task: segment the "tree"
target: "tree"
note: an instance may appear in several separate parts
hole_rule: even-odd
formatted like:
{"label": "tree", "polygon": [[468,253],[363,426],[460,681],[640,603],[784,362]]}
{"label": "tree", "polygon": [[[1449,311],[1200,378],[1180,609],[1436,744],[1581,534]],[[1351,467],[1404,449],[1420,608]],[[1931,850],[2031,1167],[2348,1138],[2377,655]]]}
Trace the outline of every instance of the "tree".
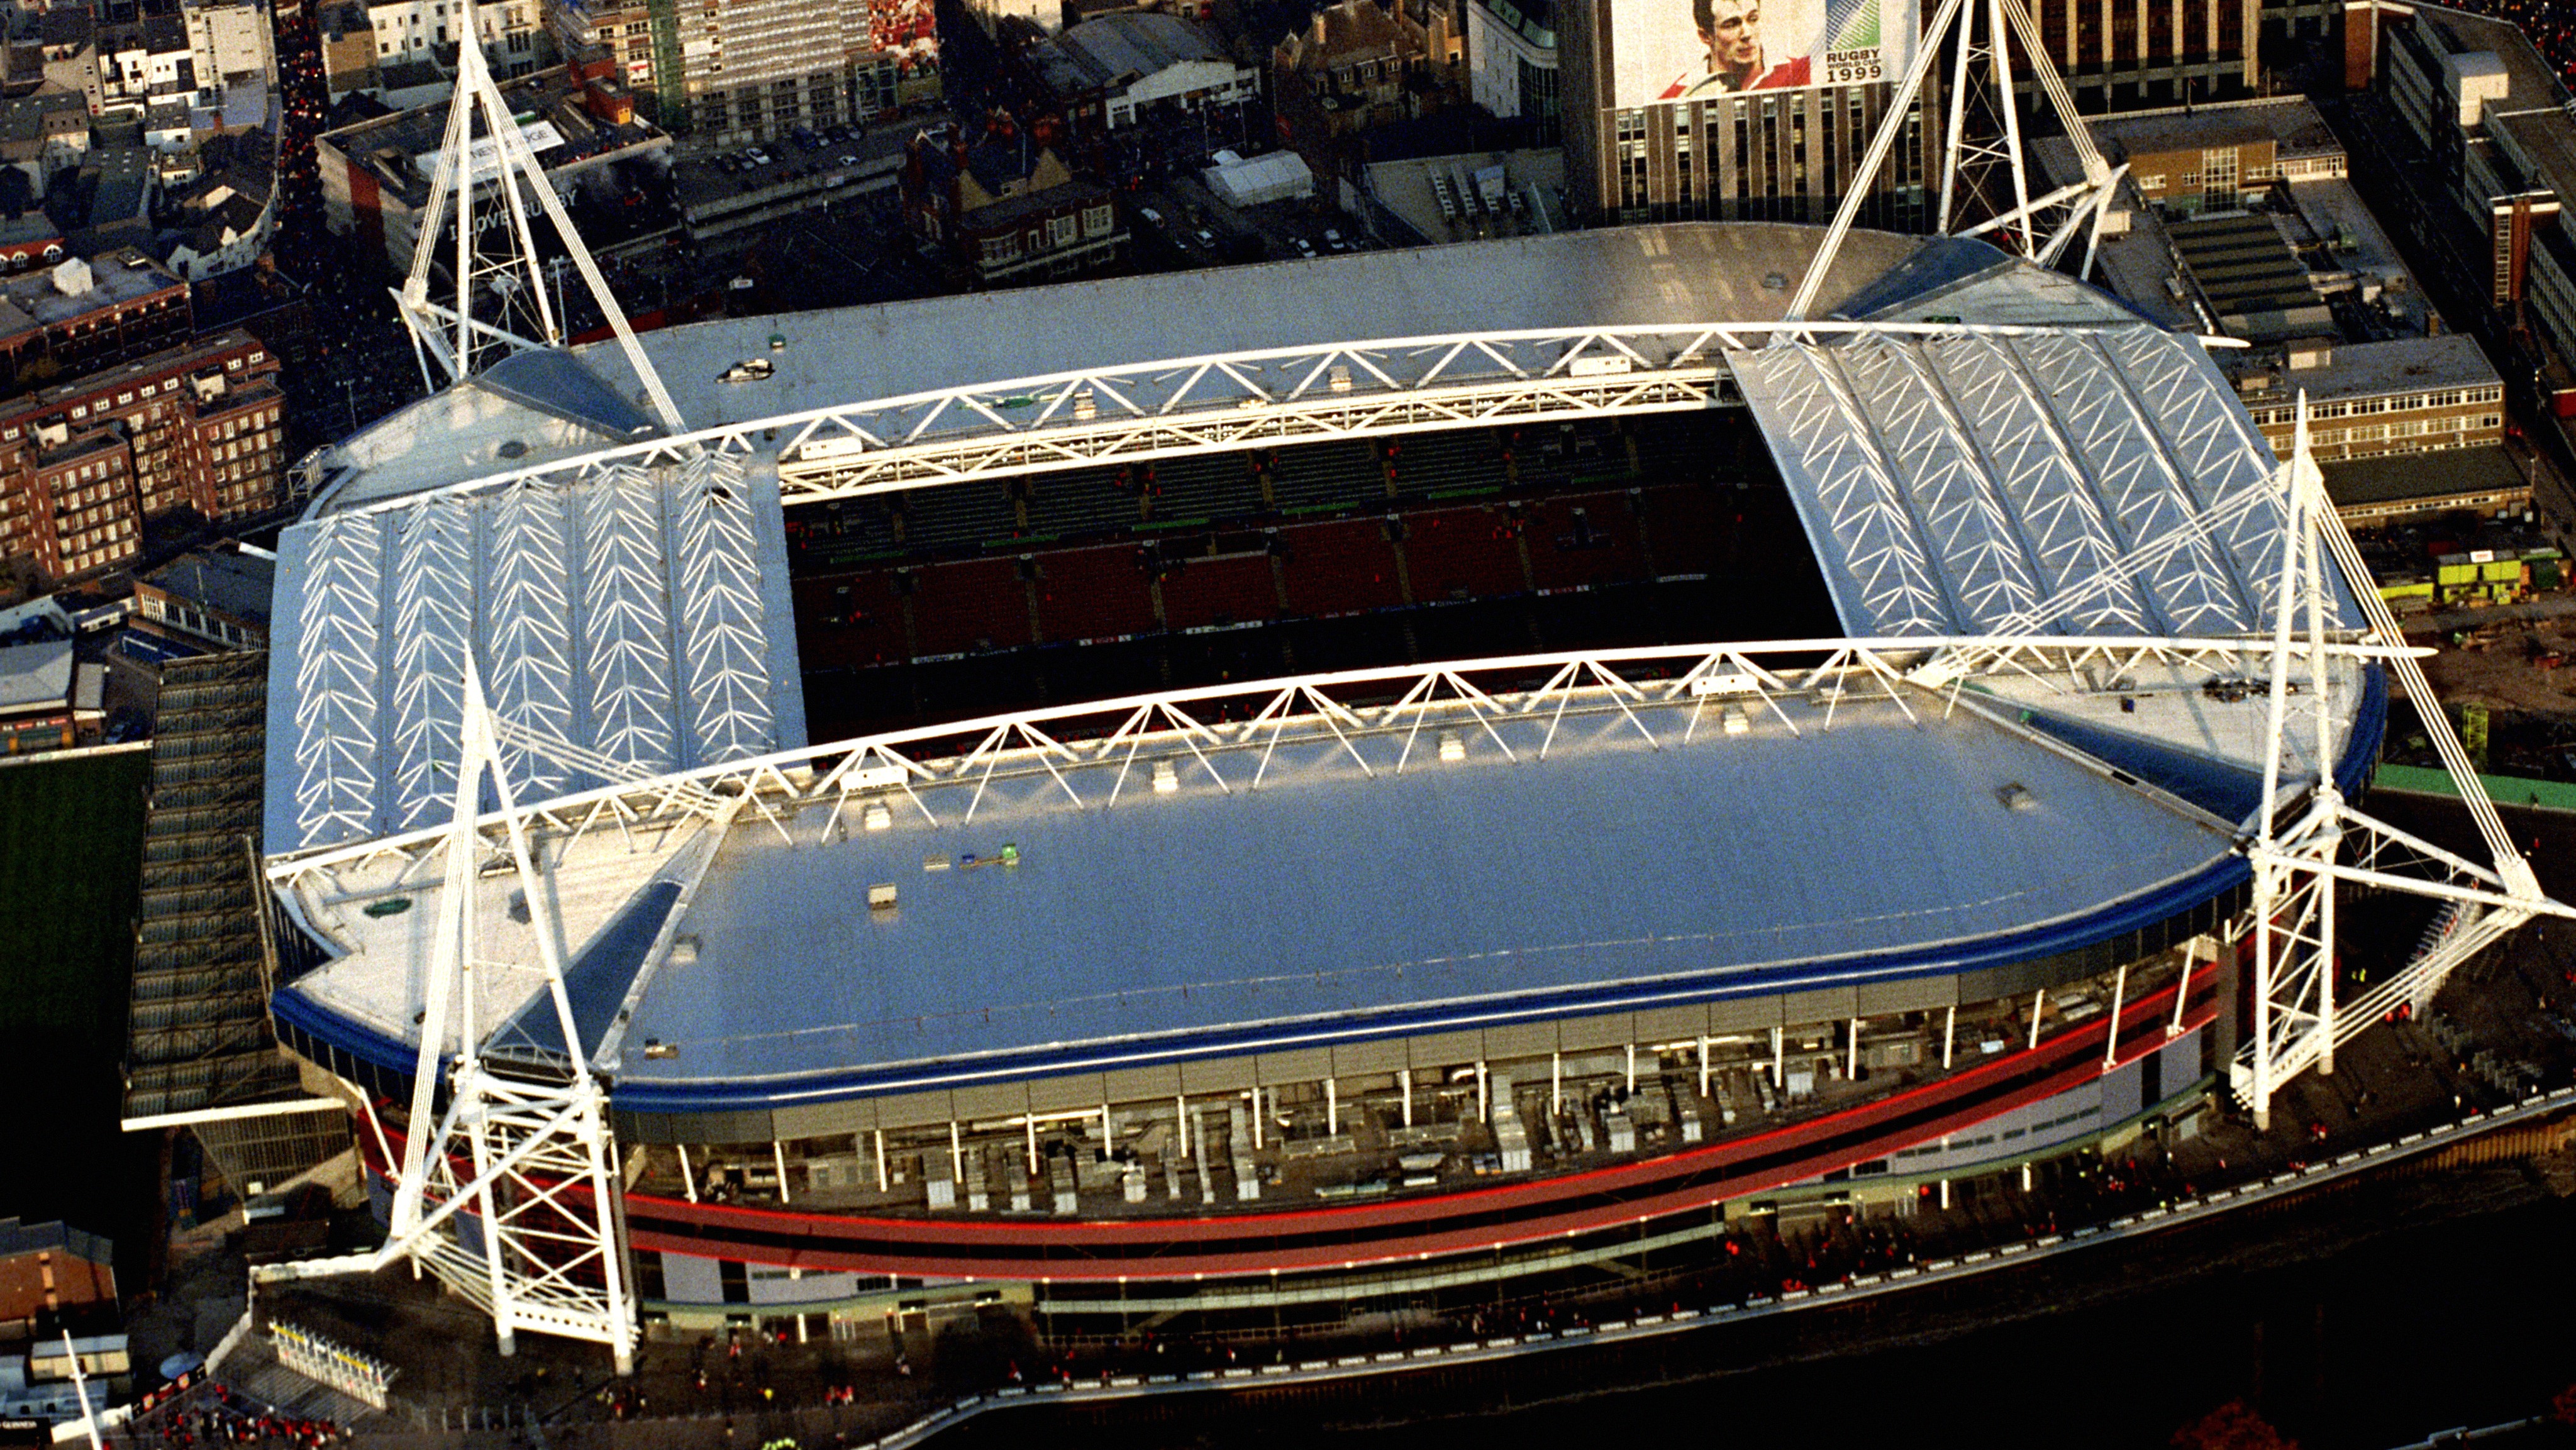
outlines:
{"label": "tree", "polygon": [[2234,1399],[2176,1431],[2170,1442],[2175,1450],[2297,1450],[2297,1442],[2283,1436],[2241,1399]]}

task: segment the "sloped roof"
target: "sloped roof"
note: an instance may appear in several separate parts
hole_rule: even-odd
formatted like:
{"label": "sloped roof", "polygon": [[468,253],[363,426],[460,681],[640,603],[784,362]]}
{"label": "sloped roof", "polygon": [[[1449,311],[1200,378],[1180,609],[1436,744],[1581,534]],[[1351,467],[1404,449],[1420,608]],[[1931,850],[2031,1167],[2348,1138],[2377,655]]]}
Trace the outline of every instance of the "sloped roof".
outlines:
{"label": "sloped roof", "polygon": [[[769,753],[804,743],[800,677],[795,670],[783,527],[774,477],[749,476],[734,462],[703,456],[688,464],[628,468],[576,485],[527,485],[480,496],[432,495],[392,512],[329,515],[285,530],[274,606],[265,848],[272,853],[398,832],[443,819],[449,809],[467,659],[473,656],[495,709],[519,725],[574,746],[589,769],[523,751],[510,756],[518,799],[543,800],[599,781],[598,770],[644,775]],[[553,366],[520,370],[522,382],[548,386],[571,375]],[[607,404],[575,398],[566,411]]]}
{"label": "sloped roof", "polygon": [[470,385],[563,419],[590,427],[607,439],[622,442],[653,435],[661,427],[650,415],[606,384],[592,370],[570,354],[556,349],[533,349],[512,354],[474,377]]}
{"label": "sloped roof", "polygon": [[[1855,637],[2051,632],[2147,636],[2245,635],[2262,629],[2285,526],[2271,451],[2198,341],[2143,324],[2053,336],[1859,337],[1836,343],[1782,344],[1728,355],[1816,549],[1844,628]],[[2119,564],[2153,543],[2197,530],[2198,536],[2137,566]],[[2358,608],[2335,575],[2340,624],[2358,624]]]}
{"label": "sloped roof", "polygon": [[68,640],[52,640],[0,648],[0,713],[15,713],[60,706],[68,700],[72,683],[74,660],[73,643]]}
{"label": "sloped roof", "polygon": [[1231,62],[1212,35],[1185,19],[1158,12],[1137,11],[1101,16],[1066,29],[1056,41],[1102,83],[1127,75],[1146,77],[1187,61]]}

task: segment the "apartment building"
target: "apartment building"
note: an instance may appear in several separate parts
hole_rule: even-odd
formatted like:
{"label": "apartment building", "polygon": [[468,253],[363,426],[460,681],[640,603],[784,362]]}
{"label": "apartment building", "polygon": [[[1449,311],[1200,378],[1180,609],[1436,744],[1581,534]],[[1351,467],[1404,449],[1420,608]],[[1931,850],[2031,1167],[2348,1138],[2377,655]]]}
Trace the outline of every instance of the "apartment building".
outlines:
{"label": "apartment building", "polygon": [[277,504],[282,471],[284,397],[274,379],[279,364],[262,344],[245,332],[229,331],[0,403],[0,556],[27,556],[51,578],[92,573],[129,562],[139,554],[144,519],[183,509],[215,522],[258,514]]}
{"label": "apartment building", "polygon": [[0,390],[84,374],[95,368],[173,346],[193,334],[193,307],[188,284],[137,248],[128,247],[88,257],[71,257],[46,268],[0,279]]}
{"label": "apartment building", "polygon": [[685,4],[672,0],[548,0],[546,20],[563,55],[585,76],[596,66],[629,88],[660,127],[719,149],[843,123],[861,124],[905,108],[934,104],[941,96],[937,24],[931,0],[706,0]]}

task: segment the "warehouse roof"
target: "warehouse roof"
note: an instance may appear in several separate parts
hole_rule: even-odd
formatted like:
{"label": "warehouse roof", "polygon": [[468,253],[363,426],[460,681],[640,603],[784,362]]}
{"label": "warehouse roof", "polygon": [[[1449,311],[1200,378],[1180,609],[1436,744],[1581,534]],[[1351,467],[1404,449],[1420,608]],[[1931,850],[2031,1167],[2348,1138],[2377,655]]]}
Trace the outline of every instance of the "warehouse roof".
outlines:
{"label": "warehouse roof", "polygon": [[74,661],[73,646],[69,640],[55,640],[0,648],[0,714],[22,713],[64,708],[71,693]]}
{"label": "warehouse roof", "polygon": [[2408,500],[2528,490],[2528,481],[2505,449],[2495,446],[2422,453],[2399,453],[2359,459],[2323,462],[2321,468],[2330,497],[2338,505],[2346,508]]}

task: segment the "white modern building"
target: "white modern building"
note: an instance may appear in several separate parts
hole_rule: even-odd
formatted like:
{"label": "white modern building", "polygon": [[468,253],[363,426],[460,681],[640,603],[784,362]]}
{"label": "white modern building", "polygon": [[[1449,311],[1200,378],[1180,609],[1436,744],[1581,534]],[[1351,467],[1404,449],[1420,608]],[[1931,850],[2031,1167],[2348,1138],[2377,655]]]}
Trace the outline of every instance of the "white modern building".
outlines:
{"label": "white modern building", "polygon": [[247,78],[274,83],[273,25],[267,6],[257,0],[235,0],[231,3],[189,5],[182,13],[189,45],[189,54],[200,89],[219,88],[228,80]]}
{"label": "white modern building", "polygon": [[1061,0],[972,0],[967,6],[967,13],[988,36],[999,38],[1004,22],[1018,22],[1048,36],[1060,33],[1064,28],[1064,7]]}
{"label": "white modern building", "polygon": [[1466,7],[1466,48],[1472,99],[1500,118],[1528,118],[1541,124],[1544,134],[1552,136],[1560,115],[1556,42],[1548,0],[1472,0]]}
{"label": "white modern building", "polygon": [[[389,67],[409,61],[425,61],[461,40],[464,11],[462,0],[375,0],[367,6],[367,16],[374,35],[379,65]],[[534,3],[478,5],[477,22],[485,53],[497,75],[507,79],[539,69],[546,50],[541,12]]]}

